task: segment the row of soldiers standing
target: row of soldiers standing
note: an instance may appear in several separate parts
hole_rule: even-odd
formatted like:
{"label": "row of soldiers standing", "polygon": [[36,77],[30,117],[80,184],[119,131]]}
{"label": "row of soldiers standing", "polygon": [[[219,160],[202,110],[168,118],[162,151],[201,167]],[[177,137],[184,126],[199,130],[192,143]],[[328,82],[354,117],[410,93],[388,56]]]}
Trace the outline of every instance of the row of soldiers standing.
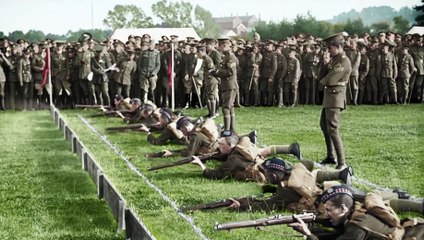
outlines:
{"label": "row of soldiers standing", "polygon": [[[43,80],[43,70],[46,64],[46,48],[51,48],[52,77],[56,104],[63,106],[71,106],[75,104],[100,104],[109,105],[115,94],[152,100],[159,106],[166,107],[170,105],[170,75],[171,43],[174,48],[174,73],[175,101],[176,107],[200,106],[203,101],[210,110],[209,115],[214,116],[222,96],[219,91],[221,80],[218,76],[214,76],[208,71],[220,68],[224,55],[217,48],[218,41],[214,39],[207,39],[197,42],[190,38],[178,45],[178,36],[171,36],[171,41],[164,36],[156,45],[147,34],[140,37],[130,36],[125,44],[118,40],[104,42],[100,44],[93,40],[90,34],[84,33],[79,42],[71,45],[63,42],[47,42],[35,43],[30,46],[23,40],[12,46],[5,38],[1,42],[0,98],[1,109],[5,109],[5,89],[9,96],[9,108],[15,109],[16,98],[23,99],[23,108],[34,107],[32,101],[37,100],[37,108],[48,102],[48,83]],[[294,106],[298,104],[320,104],[322,98],[317,88],[317,83],[321,77],[321,67],[329,61],[329,52],[320,45],[320,39],[292,37],[276,42],[271,40],[261,41],[259,35],[255,34],[253,41],[247,43],[243,40],[231,41],[231,50],[236,58],[237,79],[235,101],[235,106]],[[407,103],[413,99],[419,102],[423,101],[424,58],[423,41],[420,35],[412,35],[402,36],[388,32],[370,39],[366,36],[360,39],[355,35],[347,37],[346,53],[352,64],[352,72],[347,88],[347,104]]]}

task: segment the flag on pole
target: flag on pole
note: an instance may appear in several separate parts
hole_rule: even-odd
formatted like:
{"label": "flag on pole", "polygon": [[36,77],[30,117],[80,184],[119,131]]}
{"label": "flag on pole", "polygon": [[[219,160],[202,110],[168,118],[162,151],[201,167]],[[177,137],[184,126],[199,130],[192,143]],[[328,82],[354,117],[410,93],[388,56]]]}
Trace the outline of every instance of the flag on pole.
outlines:
{"label": "flag on pole", "polygon": [[48,46],[46,49],[45,63],[46,63],[43,70],[43,74],[42,87],[47,84],[48,78],[48,76],[50,72],[50,49]]}

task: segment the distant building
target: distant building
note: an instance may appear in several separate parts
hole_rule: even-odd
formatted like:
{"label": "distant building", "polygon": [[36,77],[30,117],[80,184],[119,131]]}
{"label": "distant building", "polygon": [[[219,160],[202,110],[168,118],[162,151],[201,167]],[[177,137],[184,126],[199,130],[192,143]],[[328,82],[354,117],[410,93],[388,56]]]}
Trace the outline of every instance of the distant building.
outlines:
{"label": "distant building", "polygon": [[239,36],[244,36],[249,32],[253,31],[254,27],[255,24],[259,21],[257,17],[254,15],[248,15],[244,16],[237,16],[213,18],[213,21],[221,27],[221,34],[225,36],[231,37],[235,34]]}

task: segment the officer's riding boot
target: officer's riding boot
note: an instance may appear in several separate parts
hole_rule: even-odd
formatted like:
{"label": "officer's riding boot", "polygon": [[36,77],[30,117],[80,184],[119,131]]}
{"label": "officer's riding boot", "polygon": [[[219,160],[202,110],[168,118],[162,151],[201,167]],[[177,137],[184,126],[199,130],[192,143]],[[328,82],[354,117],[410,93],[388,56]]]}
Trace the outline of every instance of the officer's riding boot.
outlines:
{"label": "officer's riding boot", "polygon": [[5,111],[6,110],[5,105],[4,98],[2,95],[0,98],[0,110]]}
{"label": "officer's riding boot", "polygon": [[289,148],[289,153],[295,156],[298,160],[302,160],[302,155],[301,153],[299,144],[296,142],[297,143],[292,143]]}
{"label": "officer's riding boot", "polygon": [[423,201],[412,200],[402,199],[390,199],[389,203],[390,207],[392,207],[395,212],[401,212],[410,211],[419,213],[424,214],[424,205]]}
{"label": "officer's riding boot", "polygon": [[317,176],[316,181],[319,183],[323,183],[324,181],[328,181],[339,180],[346,184],[350,186],[352,182],[351,178],[353,175],[353,168],[349,167],[342,170],[321,170],[317,172]]}
{"label": "officer's riding boot", "polygon": [[337,162],[336,160],[334,146],[332,141],[328,133],[324,132],[324,136],[326,144],[327,150],[327,157],[321,161],[321,164],[336,164]]}
{"label": "officer's riding boot", "polygon": [[344,151],[343,144],[341,139],[340,136],[336,136],[332,137],[332,140],[337,157],[337,164],[336,169],[343,169],[347,167],[345,160],[345,156]]}
{"label": "officer's riding boot", "polygon": [[283,107],[284,106],[283,99],[283,92],[279,92],[278,95],[278,107]]}
{"label": "officer's riding boot", "polygon": [[297,105],[298,101],[298,97],[297,90],[292,92],[292,95],[293,99],[292,97],[293,102],[292,102],[291,106],[293,106],[293,107]]}
{"label": "officer's riding boot", "polygon": [[353,90],[353,97],[352,95],[353,99],[353,105],[358,105],[358,90]]}
{"label": "officer's riding boot", "polygon": [[185,107],[183,108],[188,109],[190,106],[190,94],[185,94]]}
{"label": "officer's riding boot", "polygon": [[230,129],[232,132],[236,132],[236,126],[235,115],[235,111],[233,107],[230,111],[231,120],[230,123]]}

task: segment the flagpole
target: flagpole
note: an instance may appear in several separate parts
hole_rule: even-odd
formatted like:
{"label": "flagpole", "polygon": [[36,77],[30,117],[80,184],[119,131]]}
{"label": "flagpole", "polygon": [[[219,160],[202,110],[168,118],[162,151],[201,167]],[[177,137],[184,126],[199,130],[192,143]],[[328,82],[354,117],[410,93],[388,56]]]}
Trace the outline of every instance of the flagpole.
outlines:
{"label": "flagpole", "polygon": [[50,49],[48,46],[47,51],[47,70],[49,86],[49,95],[50,105],[51,107],[54,106],[53,102],[52,89],[51,72],[51,62]]}
{"label": "flagpole", "polygon": [[171,42],[171,108],[173,112],[175,109],[175,104],[174,81],[174,44],[175,43]]}

